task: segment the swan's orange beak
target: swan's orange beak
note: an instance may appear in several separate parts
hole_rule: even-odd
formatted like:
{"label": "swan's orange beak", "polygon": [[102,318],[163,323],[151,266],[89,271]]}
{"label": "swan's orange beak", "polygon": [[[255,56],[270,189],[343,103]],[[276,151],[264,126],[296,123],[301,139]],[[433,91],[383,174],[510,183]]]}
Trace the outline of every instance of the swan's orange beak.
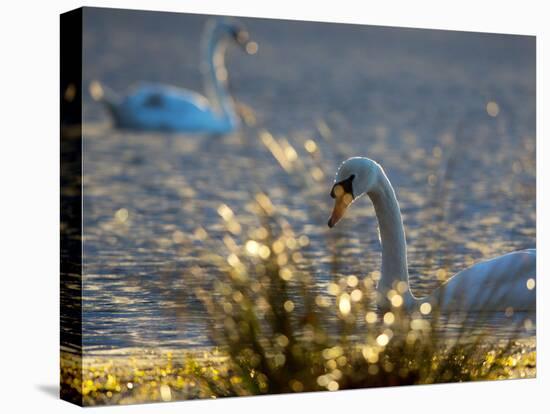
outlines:
{"label": "swan's orange beak", "polygon": [[331,228],[339,222],[344,215],[348,207],[353,201],[353,197],[350,193],[345,193],[341,187],[337,186],[334,191],[335,195],[335,202],[333,210],[331,215],[328,221],[328,226]]}

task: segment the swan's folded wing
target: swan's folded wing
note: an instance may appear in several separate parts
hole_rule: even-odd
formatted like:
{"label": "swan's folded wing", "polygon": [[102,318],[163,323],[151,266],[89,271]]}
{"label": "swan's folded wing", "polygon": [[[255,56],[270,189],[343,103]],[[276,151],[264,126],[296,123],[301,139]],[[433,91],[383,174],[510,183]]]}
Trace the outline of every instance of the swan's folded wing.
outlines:
{"label": "swan's folded wing", "polygon": [[478,263],[456,274],[433,295],[437,305],[446,310],[483,311],[504,311],[508,310],[521,311],[534,311],[536,307],[536,253],[535,249],[530,249],[511,253]]}
{"label": "swan's folded wing", "polygon": [[200,130],[211,124],[216,117],[212,112],[207,99],[198,93],[185,89],[163,85],[142,84],[126,97],[123,106],[129,125],[135,125],[137,129],[184,131]]}

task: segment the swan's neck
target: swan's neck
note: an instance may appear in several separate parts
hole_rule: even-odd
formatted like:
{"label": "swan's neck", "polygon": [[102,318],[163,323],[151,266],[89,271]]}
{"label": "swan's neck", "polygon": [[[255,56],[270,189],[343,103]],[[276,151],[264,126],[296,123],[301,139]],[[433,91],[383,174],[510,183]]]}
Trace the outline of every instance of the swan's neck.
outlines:
{"label": "swan's neck", "polygon": [[227,46],[226,41],[216,28],[211,28],[203,40],[203,56],[202,67],[204,78],[206,95],[215,111],[220,115],[223,121],[234,127],[239,122],[233,105],[233,100],[229,94],[227,89],[228,81],[228,73],[225,64],[225,53]]}
{"label": "swan's neck", "polygon": [[381,278],[378,284],[378,292],[385,296],[390,289],[395,289],[398,282],[402,282],[406,283],[406,290],[404,294],[405,306],[409,306],[414,300],[409,288],[406,241],[404,228],[401,214],[398,202],[393,188],[384,171],[380,167],[380,173],[376,184],[373,189],[368,194],[374,206],[378,222],[382,249],[382,263]]}

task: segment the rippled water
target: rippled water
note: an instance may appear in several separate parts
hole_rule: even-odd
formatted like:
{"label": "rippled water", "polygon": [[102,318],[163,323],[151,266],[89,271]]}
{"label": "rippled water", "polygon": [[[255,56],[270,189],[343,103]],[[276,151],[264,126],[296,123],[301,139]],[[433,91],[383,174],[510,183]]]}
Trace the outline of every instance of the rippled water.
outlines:
{"label": "rippled water", "polygon": [[[245,208],[256,190],[265,191],[298,234],[306,234],[311,241],[304,252],[317,284],[311,288],[320,289],[331,277],[329,242],[337,233],[344,274],[364,275],[380,267],[380,250],[373,210],[367,199],[355,203],[339,227],[331,232],[325,224],[333,201],[328,196],[337,165],[349,156],[367,156],[381,162],[395,188],[405,220],[412,288],[416,295],[426,294],[438,284],[438,276],[450,275],[478,260],[535,245],[535,39],[526,37],[260,20],[244,20],[260,49],[256,56],[244,56],[234,49],[226,59],[236,99],[254,108],[259,124],[227,137],[210,137],[113,131],[102,108],[86,97],[84,111],[84,228],[83,329],[85,350],[92,351],[138,347],[186,347],[208,345],[204,316],[195,305],[181,302],[197,280],[185,275],[197,260],[200,245],[193,235],[202,226],[214,241],[224,234],[217,211],[221,202],[229,205],[243,224],[255,220]],[[84,83],[99,79],[118,91],[140,80],[166,82],[201,91],[198,44],[204,17],[86,10],[85,19]],[[266,128],[277,140],[286,139],[299,155],[292,171],[286,172],[259,138],[259,129]],[[497,315],[489,324],[504,336],[509,324]],[[318,145],[320,155],[313,157],[303,147],[310,138]],[[485,105],[494,101],[498,106],[498,116],[490,116]]]}

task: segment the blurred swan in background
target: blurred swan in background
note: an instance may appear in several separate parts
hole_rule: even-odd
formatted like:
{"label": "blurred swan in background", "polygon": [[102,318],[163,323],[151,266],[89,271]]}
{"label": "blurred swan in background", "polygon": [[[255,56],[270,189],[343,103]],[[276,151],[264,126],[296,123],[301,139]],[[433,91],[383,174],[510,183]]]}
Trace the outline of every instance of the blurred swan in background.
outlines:
{"label": "blurred swan in background", "polygon": [[227,134],[237,129],[240,123],[233,100],[228,90],[228,74],[225,64],[225,53],[230,41],[237,43],[249,55],[257,52],[257,44],[250,41],[248,33],[242,24],[234,19],[224,18],[207,22],[202,41],[202,55],[201,69],[204,79],[206,96],[190,90],[162,84],[140,84],[123,97],[119,96],[108,88],[97,81],[90,83],[90,93],[95,100],[103,103],[109,111],[117,128],[134,130],[187,132],[192,133]]}
{"label": "blurred swan in background", "polygon": [[[536,270],[536,249],[531,249],[509,253],[474,265],[458,273],[427,297],[418,299],[410,292],[405,233],[399,206],[393,187],[381,166],[371,159],[356,157],[345,161],[338,170],[330,196],[335,199],[334,208],[327,225],[332,228],[343,216],[348,206],[364,194],[368,195],[374,206],[378,222],[382,247],[382,270],[377,289],[379,293],[379,306],[388,309],[392,306],[402,306],[408,312],[420,309],[422,313],[429,313],[433,307],[444,313],[459,311],[525,311],[530,312],[535,311],[536,303],[535,274]],[[396,294],[400,298],[393,298]]]}

